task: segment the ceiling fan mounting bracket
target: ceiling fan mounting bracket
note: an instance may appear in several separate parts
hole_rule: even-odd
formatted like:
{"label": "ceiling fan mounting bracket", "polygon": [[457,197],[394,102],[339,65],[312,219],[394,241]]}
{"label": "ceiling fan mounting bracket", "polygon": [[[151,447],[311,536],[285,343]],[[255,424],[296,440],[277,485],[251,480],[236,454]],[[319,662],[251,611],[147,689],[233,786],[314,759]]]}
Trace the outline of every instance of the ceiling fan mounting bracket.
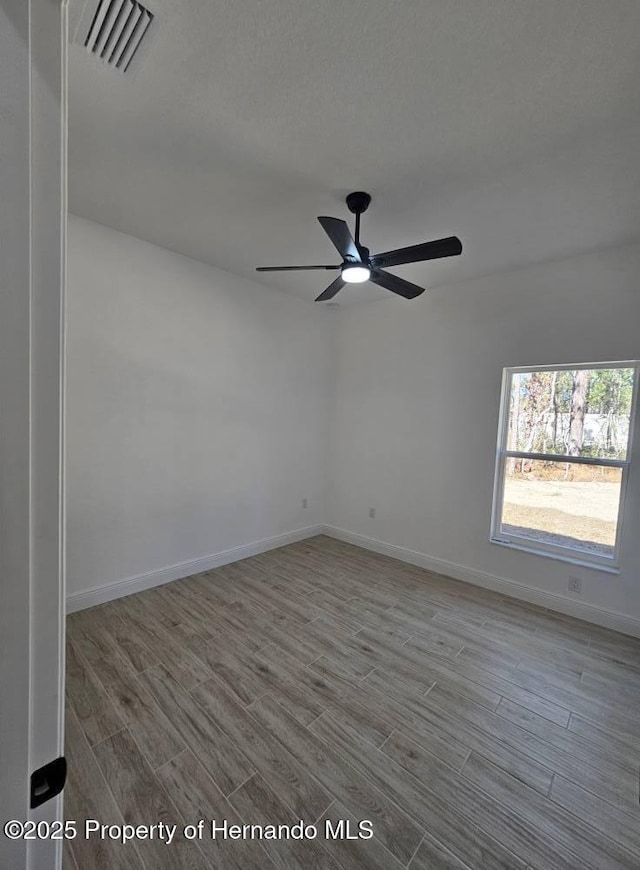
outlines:
{"label": "ceiling fan mounting bracket", "polygon": [[346,203],[350,212],[354,214],[359,215],[365,212],[370,204],[371,200],[371,197],[367,192],[357,191],[349,194],[346,198]]}

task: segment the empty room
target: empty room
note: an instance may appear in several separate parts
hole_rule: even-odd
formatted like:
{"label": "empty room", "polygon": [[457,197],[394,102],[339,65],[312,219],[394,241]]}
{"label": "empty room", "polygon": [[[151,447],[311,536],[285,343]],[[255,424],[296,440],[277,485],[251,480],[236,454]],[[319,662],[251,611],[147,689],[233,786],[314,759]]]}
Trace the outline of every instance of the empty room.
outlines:
{"label": "empty room", "polygon": [[640,6],[635,0],[315,0],[0,0],[0,109],[0,457],[2,870],[308,870],[638,870],[640,858]]}

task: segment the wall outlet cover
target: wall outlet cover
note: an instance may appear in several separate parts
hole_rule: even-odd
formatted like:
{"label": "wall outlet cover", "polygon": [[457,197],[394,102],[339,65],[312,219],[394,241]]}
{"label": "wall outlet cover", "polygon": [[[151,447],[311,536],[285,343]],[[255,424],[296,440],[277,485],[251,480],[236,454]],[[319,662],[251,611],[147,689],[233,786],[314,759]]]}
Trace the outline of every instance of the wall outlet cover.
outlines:
{"label": "wall outlet cover", "polygon": [[568,586],[569,591],[576,593],[581,593],[582,589],[582,580],[578,577],[573,576],[569,577]]}

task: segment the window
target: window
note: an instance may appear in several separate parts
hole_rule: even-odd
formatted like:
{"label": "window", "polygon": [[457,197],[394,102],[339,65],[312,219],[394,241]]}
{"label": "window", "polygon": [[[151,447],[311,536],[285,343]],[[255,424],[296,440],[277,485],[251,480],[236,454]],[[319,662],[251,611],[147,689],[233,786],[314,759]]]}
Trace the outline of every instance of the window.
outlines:
{"label": "window", "polygon": [[632,431],[638,380],[638,362],[625,362],[566,367],[505,368],[499,430],[491,537],[491,541],[592,565],[617,568],[621,525],[623,520],[625,486],[630,464]]}

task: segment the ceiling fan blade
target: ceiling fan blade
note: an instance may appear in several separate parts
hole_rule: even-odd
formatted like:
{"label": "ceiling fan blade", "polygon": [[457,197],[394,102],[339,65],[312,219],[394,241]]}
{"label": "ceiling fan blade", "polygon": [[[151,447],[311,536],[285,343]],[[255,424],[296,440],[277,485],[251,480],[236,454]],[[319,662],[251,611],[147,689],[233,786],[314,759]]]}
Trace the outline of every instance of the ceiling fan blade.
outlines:
{"label": "ceiling fan blade", "polygon": [[362,258],[349,229],[345,221],[333,217],[319,216],[318,220],[334,245],[344,260],[349,260],[355,262],[361,262]]}
{"label": "ceiling fan blade", "polygon": [[314,301],[327,301],[331,299],[345,286],[345,282],[340,274]]}
{"label": "ceiling fan blade", "polygon": [[376,268],[383,268],[417,262],[459,255],[462,251],[462,245],[459,239],[455,236],[428,242],[378,254],[371,258],[372,266]]}
{"label": "ceiling fan blade", "polygon": [[308,266],[287,266],[265,267],[256,267],[256,271],[262,272],[283,271],[312,270],[336,270],[342,267],[339,265],[310,265]]}
{"label": "ceiling fan blade", "polygon": [[425,292],[424,288],[422,288],[395,275],[381,270],[372,271],[370,281],[407,299],[413,299]]}

